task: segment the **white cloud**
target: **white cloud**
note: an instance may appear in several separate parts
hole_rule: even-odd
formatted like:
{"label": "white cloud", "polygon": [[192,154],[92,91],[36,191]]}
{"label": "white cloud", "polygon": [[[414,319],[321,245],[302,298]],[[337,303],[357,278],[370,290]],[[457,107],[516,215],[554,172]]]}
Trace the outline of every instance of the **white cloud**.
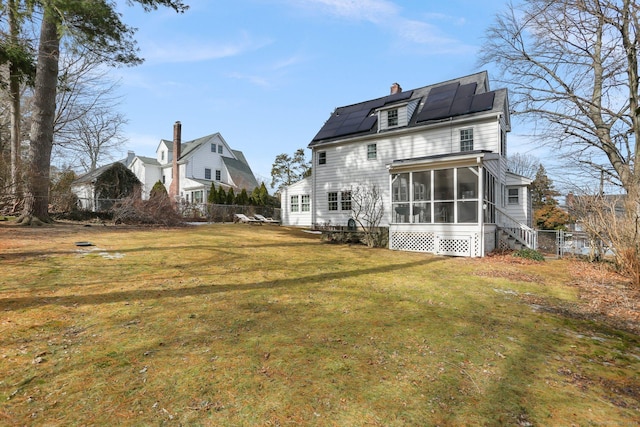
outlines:
{"label": "white cloud", "polygon": [[[328,14],[350,20],[369,22],[395,35],[404,42],[429,48],[431,53],[458,52],[475,49],[470,46],[466,46],[459,40],[448,36],[436,25],[423,20],[411,19],[402,15],[402,8],[395,3],[387,0],[288,0],[290,5],[298,7],[314,8],[322,13]],[[445,23],[447,27],[453,25],[458,26],[466,24],[464,18],[447,16],[442,14],[425,14],[424,16],[427,21],[434,21]]]}
{"label": "white cloud", "polygon": [[231,57],[238,56],[250,51],[254,51],[272,43],[272,41],[267,39],[256,39],[246,32],[242,32],[236,40],[224,42],[214,41],[212,40],[203,42],[202,39],[183,39],[179,41],[166,42],[146,41],[141,48],[141,52],[148,62],[153,63],[180,63],[199,62]]}

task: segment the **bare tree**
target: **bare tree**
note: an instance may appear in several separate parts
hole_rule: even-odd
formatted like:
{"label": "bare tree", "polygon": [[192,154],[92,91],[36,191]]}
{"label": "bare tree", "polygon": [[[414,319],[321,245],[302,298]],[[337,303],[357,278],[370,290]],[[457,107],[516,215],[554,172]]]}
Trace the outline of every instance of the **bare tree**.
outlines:
{"label": "bare tree", "polygon": [[384,215],[384,207],[382,195],[377,186],[358,186],[351,190],[351,203],[352,217],[364,232],[364,240],[368,247],[377,247],[382,246],[383,235],[382,230],[378,227]]}
{"label": "bare tree", "polygon": [[540,160],[535,156],[528,154],[515,153],[508,156],[507,163],[508,170],[513,173],[519,175],[529,178],[533,180],[540,166]]}
{"label": "bare tree", "polygon": [[[635,230],[616,242],[626,246],[614,248],[619,253],[625,253],[627,258],[640,258],[640,236],[637,230],[640,216],[640,170],[636,167],[640,160],[640,121],[638,67],[638,50],[640,46],[639,5],[637,0],[524,0],[518,9],[511,4],[506,12],[498,16],[494,25],[489,28],[480,59],[481,64],[495,63],[500,71],[499,79],[510,88],[512,106],[517,114],[522,114],[537,124],[537,139],[554,148],[554,154],[563,154],[566,158],[565,169],[578,168],[588,176],[618,185],[626,192],[623,220],[625,229]],[[622,222],[602,221],[603,227],[610,227],[603,233],[612,237]]]}
{"label": "bare tree", "polygon": [[66,130],[64,138],[56,138],[60,145],[62,155],[73,164],[80,163],[86,172],[96,170],[101,160],[113,159],[112,153],[121,148],[126,139],[122,136],[122,127],[127,122],[122,114],[110,110],[94,109],[66,125]]}
{"label": "bare tree", "polygon": [[499,79],[509,87],[513,107],[516,114],[522,114],[537,122],[536,136],[543,142],[552,145],[558,153],[564,153],[570,160],[568,166],[584,166],[598,178],[601,172],[630,193],[637,193],[640,180],[636,166],[639,160],[640,122],[637,50],[639,46],[638,17],[640,13],[637,0],[525,0],[519,9],[511,5],[506,12],[498,16],[495,23],[489,28],[480,59],[481,64],[495,64],[500,71]]}

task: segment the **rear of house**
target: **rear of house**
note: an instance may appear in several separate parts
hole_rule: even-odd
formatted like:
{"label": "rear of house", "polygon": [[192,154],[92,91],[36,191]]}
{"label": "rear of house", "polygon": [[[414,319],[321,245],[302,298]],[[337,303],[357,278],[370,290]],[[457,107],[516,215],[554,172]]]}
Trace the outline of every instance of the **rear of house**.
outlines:
{"label": "rear of house", "polygon": [[[521,202],[528,200],[528,183],[514,178],[506,169],[507,134],[511,129],[506,89],[490,90],[487,72],[481,73],[407,91],[394,84],[390,95],[336,109],[311,142],[313,168],[309,225],[346,225],[351,215],[351,197],[353,189],[376,189],[382,196],[385,212],[380,225],[389,227],[390,249],[475,257],[482,256],[498,246],[498,226],[509,223],[509,231],[527,228],[527,208],[519,207],[513,211],[524,214],[515,220],[506,210],[507,184],[522,193]],[[291,202],[303,194],[294,186],[282,200],[282,210],[291,209]],[[512,232],[520,237],[521,231]]]}

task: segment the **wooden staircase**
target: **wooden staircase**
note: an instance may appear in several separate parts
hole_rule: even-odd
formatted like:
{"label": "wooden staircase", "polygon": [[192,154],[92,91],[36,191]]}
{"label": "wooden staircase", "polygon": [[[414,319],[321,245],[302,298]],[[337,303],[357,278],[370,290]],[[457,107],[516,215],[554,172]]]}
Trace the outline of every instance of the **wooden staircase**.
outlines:
{"label": "wooden staircase", "polygon": [[519,250],[524,248],[535,249],[537,248],[537,234],[535,230],[520,222],[510,216],[505,212],[496,207],[496,223],[499,229],[497,246],[501,249],[508,249]]}

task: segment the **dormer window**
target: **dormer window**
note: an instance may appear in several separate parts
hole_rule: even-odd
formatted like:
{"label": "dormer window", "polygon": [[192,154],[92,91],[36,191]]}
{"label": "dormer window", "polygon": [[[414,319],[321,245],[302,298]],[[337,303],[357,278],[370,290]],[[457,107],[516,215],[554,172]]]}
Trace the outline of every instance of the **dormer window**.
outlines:
{"label": "dormer window", "polygon": [[387,111],[387,123],[388,127],[393,127],[398,126],[399,122],[398,121],[398,109],[395,109]]}
{"label": "dormer window", "polygon": [[165,152],[163,151],[161,151],[161,160],[164,161],[165,157]]}

